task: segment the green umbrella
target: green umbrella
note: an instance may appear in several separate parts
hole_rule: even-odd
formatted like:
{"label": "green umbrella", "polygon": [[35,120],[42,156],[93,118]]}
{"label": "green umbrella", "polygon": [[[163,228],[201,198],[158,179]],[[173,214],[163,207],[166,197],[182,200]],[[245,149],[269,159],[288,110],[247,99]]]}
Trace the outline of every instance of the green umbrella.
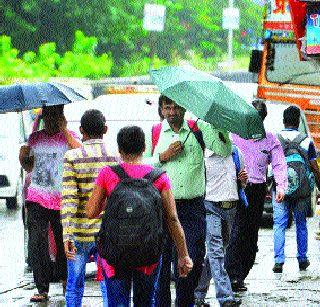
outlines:
{"label": "green umbrella", "polygon": [[246,139],[256,139],[265,137],[265,132],[262,120],[253,106],[250,105],[225,85],[220,79],[208,74],[192,68],[173,67],[169,66],[156,70],[152,70],[150,74],[154,82],[159,88],[161,93],[173,100],[178,104],[191,112],[196,116],[207,122],[212,124],[217,128],[224,129],[232,132]]}

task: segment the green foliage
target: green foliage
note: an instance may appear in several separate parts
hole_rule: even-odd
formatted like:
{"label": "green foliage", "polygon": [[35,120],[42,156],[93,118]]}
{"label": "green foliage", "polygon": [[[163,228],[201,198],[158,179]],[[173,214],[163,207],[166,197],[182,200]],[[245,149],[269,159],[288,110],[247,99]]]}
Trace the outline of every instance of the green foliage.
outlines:
{"label": "green foliage", "polygon": [[149,73],[150,69],[150,68],[157,69],[163,66],[167,65],[166,61],[160,59],[156,56],[154,56],[152,62],[152,68],[151,65],[151,59],[146,57],[141,59],[140,58],[134,59],[130,62],[125,62],[121,69],[118,73],[119,76],[134,76],[145,75]]}
{"label": "green foliage", "polygon": [[113,62],[111,54],[103,54],[96,56],[94,50],[97,44],[97,39],[94,37],[87,37],[80,31],[75,32],[75,39],[72,51],[67,51],[62,57],[56,50],[56,44],[52,42],[46,43],[39,46],[38,52],[29,51],[24,53],[21,58],[18,57],[19,51],[12,47],[11,38],[7,36],[0,36],[0,78],[5,79],[17,77],[20,78],[39,78],[45,80],[53,76],[85,77],[94,78],[109,76]]}
{"label": "green foliage", "polygon": [[[228,6],[228,1],[220,0],[199,0],[195,1],[185,0],[159,0],[150,2],[166,5],[166,15],[165,28],[163,32],[148,32],[142,29],[144,4],[151,1],[121,0],[0,0],[0,6],[4,12],[0,32],[12,38],[13,45],[5,56],[1,54],[0,64],[10,65],[0,67],[1,75],[10,76],[18,72],[23,76],[34,76],[38,74],[43,78],[51,76],[78,76],[96,78],[110,75],[117,76],[144,74],[148,72],[150,65],[150,54],[156,54],[155,63],[159,61],[159,65],[176,63],[181,60],[187,60],[203,68],[214,69],[217,63],[222,60],[227,51],[227,30],[222,29],[222,9]],[[261,34],[263,8],[257,5],[251,0],[233,1],[240,10],[240,29],[234,32],[234,57],[246,57],[250,49],[257,41]],[[247,35],[241,35],[244,31]]]}

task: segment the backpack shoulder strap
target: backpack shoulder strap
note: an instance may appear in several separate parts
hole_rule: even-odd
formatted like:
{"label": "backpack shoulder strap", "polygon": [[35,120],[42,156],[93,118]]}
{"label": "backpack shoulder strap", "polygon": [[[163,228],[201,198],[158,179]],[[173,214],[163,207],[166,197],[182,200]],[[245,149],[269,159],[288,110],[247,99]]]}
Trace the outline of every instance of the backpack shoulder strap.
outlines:
{"label": "backpack shoulder strap", "polygon": [[111,166],[110,165],[111,170],[115,173],[117,174],[120,179],[120,181],[124,179],[131,178],[119,164]]}
{"label": "backpack shoulder strap", "polygon": [[200,145],[203,151],[204,151],[206,147],[203,139],[203,135],[202,132],[197,125],[196,121],[192,120],[187,120],[187,123],[189,127],[193,133],[196,139]]}
{"label": "backpack shoulder strap", "polygon": [[287,140],[289,139],[285,139],[280,133],[276,135],[282,147],[284,154],[286,154],[286,150],[287,151],[289,147],[292,142],[293,141]]}
{"label": "backpack shoulder strap", "polygon": [[277,133],[276,136],[280,142],[281,144],[285,143],[285,139],[283,137],[280,133]]}
{"label": "backpack shoulder strap", "polygon": [[296,144],[296,149],[302,157],[307,165],[309,165],[309,163],[308,152],[303,150],[302,146],[301,148],[301,144],[308,136],[305,134],[301,133],[291,142],[295,142],[293,143]]}
{"label": "backpack shoulder strap", "polygon": [[154,150],[155,148],[158,143],[162,127],[162,123],[160,122],[161,123],[154,124],[152,127],[152,145],[151,152],[153,156]]}
{"label": "backpack shoulder strap", "polygon": [[165,171],[159,168],[153,168],[150,172],[143,177],[143,178],[151,181],[152,182],[156,181],[161,175],[165,173]]}
{"label": "backpack shoulder strap", "polygon": [[305,134],[299,133],[297,136],[292,142],[294,142],[300,145],[308,136]]}

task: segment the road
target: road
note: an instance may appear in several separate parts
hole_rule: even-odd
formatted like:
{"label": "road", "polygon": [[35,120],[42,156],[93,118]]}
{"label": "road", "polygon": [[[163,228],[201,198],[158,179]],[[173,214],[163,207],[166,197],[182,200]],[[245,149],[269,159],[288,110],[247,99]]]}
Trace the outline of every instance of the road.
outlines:
{"label": "road", "polygon": [[[311,264],[306,272],[299,272],[298,265],[295,257],[296,253],[295,225],[287,233],[286,251],[287,257],[283,274],[276,274],[272,273],[273,259],[273,246],[272,229],[265,228],[260,230],[259,239],[259,249],[256,262],[246,281],[249,290],[240,296],[243,302],[243,306],[320,306],[320,270],[319,261],[320,257],[319,242],[314,239],[314,235],[318,222],[316,218],[308,219],[309,233],[309,257]],[[0,306],[44,306],[29,303],[29,299],[35,291],[32,287],[32,273],[24,274],[24,246],[23,242],[24,230],[21,218],[20,210],[14,211],[8,211],[5,207],[4,203],[0,203],[0,237],[1,241],[0,260]],[[89,276],[86,287],[84,301],[84,306],[102,306],[99,287],[97,283]],[[47,306],[64,306],[64,301],[61,284],[55,283],[50,287],[50,301]],[[212,284],[208,296],[208,301],[213,306],[218,306]],[[90,264],[88,271],[89,275],[94,271],[94,265]]]}

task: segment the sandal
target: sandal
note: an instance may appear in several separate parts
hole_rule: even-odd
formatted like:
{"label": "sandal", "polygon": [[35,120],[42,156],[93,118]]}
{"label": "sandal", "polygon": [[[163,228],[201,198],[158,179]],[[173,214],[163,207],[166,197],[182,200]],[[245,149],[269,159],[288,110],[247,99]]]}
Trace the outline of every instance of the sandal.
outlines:
{"label": "sandal", "polygon": [[40,294],[41,293],[33,295],[30,299],[30,302],[44,302],[48,301],[49,297],[48,299],[48,294],[46,293],[42,293]]}

